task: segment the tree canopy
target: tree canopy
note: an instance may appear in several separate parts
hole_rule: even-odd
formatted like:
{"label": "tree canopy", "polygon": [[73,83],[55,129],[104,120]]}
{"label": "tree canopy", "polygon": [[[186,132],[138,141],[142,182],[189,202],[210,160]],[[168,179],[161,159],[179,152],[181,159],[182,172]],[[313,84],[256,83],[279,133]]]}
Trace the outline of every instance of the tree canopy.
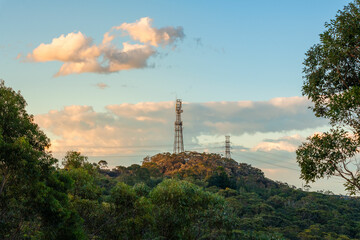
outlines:
{"label": "tree canopy", "polygon": [[336,18],[325,24],[326,30],[320,36],[320,43],[314,45],[308,50],[304,64],[304,82],[302,91],[314,104],[312,108],[316,116],[329,119],[332,129],[328,132],[309,137],[307,142],[303,143],[297,151],[297,160],[301,168],[301,177],[308,182],[327,176],[340,176],[346,180],[345,187],[352,194],[360,193],[360,177],[359,166],[356,161],[356,156],[359,152],[360,146],[360,1],[356,0],[337,12]]}
{"label": "tree canopy", "polygon": [[16,92],[10,88],[5,86],[5,82],[0,79],[0,239],[21,239],[25,238],[48,239],[81,239],[83,235],[80,226],[81,220],[76,213],[70,209],[69,203],[66,191],[71,185],[71,179],[65,177],[58,173],[53,165],[57,162],[47,150],[50,145],[50,141],[34,122],[33,116],[26,112],[26,102],[19,92]]}

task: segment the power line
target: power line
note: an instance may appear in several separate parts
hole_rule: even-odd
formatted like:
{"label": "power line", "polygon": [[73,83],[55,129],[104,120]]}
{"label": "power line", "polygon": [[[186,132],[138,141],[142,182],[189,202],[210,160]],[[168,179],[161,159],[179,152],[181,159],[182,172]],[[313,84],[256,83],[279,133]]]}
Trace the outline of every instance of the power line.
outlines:
{"label": "power line", "polygon": [[[299,172],[299,169],[297,169],[290,167],[284,166],[274,163],[258,159],[254,157],[249,156],[245,156],[245,157],[254,161],[260,162],[270,165],[278,167],[287,169]],[[234,155],[238,155],[238,156],[240,155],[236,154]]]}
{"label": "power line", "polygon": [[[302,172],[301,171],[300,169],[296,169],[291,167],[285,166],[278,164],[262,160],[258,159],[254,157],[244,156],[247,158],[252,160],[253,161],[257,162],[261,162],[271,166],[275,166],[279,168],[286,169],[298,172]],[[334,178],[344,180],[343,178],[339,176],[334,176],[334,175],[330,177]],[[240,157],[240,155],[236,154],[236,155]],[[270,158],[269,158],[270,160],[272,159]]]}

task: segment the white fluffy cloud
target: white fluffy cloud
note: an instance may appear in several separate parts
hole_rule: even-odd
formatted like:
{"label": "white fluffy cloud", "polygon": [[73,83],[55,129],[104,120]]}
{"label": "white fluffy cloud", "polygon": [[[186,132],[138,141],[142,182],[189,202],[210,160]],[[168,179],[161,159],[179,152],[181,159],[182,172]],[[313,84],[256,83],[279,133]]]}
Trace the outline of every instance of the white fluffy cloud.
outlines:
{"label": "white fluffy cloud", "polygon": [[[92,154],[134,153],[141,150],[147,151],[146,146],[152,146],[153,151],[171,151],[173,140],[173,129],[175,117],[174,108],[174,102],[145,102],[134,104],[107,105],[105,112],[95,112],[91,106],[68,106],[63,109],[50,111],[46,114],[36,116],[35,120],[45,131],[53,136],[52,142],[54,151],[65,151],[69,149],[76,149]],[[183,104],[184,137],[185,147],[195,143],[198,136],[205,135],[221,136],[225,134],[230,134],[239,136],[245,133],[253,134],[257,132],[278,132],[292,130],[301,130],[323,126],[326,122],[315,118],[311,111],[307,109],[308,102],[305,98],[293,97],[260,102],[225,102],[187,103]],[[266,140],[253,149],[257,150],[278,150],[293,151],[298,135],[274,140]]]}
{"label": "white fluffy cloud", "polygon": [[146,17],[142,18],[134,23],[124,23],[119,26],[114,28],[119,30],[120,29],[125,31],[129,34],[132,39],[139,41],[142,43],[146,43],[156,47],[160,45],[164,46],[173,43],[175,40],[184,38],[183,27],[165,27],[159,29],[152,27],[152,19]]}
{"label": "white fluffy cloud", "polygon": [[[182,27],[166,27],[158,29],[151,26],[152,19],[146,17],[139,20],[134,23],[124,23],[118,27],[113,27],[111,31],[104,34],[102,43],[98,45],[94,44],[92,38],[86,36],[80,32],[73,32],[53,39],[51,43],[46,44],[42,43],[27,55],[27,60],[36,62],[59,61],[64,63],[54,76],[59,76],[71,74],[78,74],[87,72],[98,73],[108,73],[131,69],[148,67],[147,60],[157,52],[156,48],[159,44],[164,47],[173,43],[180,39],[183,39],[184,35]],[[124,35],[128,34],[132,39],[141,43],[123,42],[121,49],[111,42],[117,37],[112,33],[115,31],[121,31]]]}
{"label": "white fluffy cloud", "polygon": [[35,48],[31,54],[28,54],[28,59],[39,62],[51,61],[76,62],[83,61],[90,58],[96,58],[101,54],[101,50],[97,46],[92,44],[92,39],[87,37],[80,32],[76,33],[70,33],[66,36],[62,35],[58,38],[54,38],[50,44],[46,44],[42,43],[36,48]]}

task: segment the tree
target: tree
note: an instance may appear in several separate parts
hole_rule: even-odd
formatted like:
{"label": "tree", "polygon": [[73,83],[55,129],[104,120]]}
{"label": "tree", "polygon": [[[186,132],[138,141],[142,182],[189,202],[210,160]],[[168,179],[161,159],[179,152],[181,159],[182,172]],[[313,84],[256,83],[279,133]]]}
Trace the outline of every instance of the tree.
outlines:
{"label": "tree", "polygon": [[230,188],[236,188],[236,184],[233,180],[229,178],[223,167],[219,167],[219,169],[210,176],[208,180],[208,186],[215,186],[223,189]]}
{"label": "tree", "polygon": [[[10,183],[16,181],[13,179],[19,171],[26,171],[27,164],[45,164],[42,166],[47,167],[54,163],[54,159],[44,151],[50,146],[50,141],[33,121],[33,116],[27,114],[25,108],[27,104],[25,100],[21,95],[20,92],[16,92],[10,88],[6,87],[4,81],[0,79],[0,145],[1,149],[0,154],[0,171],[1,175],[0,196],[6,195],[6,188],[8,188]],[[31,171],[27,172],[23,172],[23,174],[31,174]],[[29,161],[18,161],[23,158]]]}
{"label": "tree", "polygon": [[0,239],[21,239],[25,238],[38,239],[77,239],[82,238],[82,230],[78,228],[81,221],[75,213],[70,210],[67,194],[67,190],[71,184],[68,178],[58,174],[53,166],[57,162],[47,150],[50,145],[50,141],[34,121],[33,116],[28,114],[25,109],[27,104],[21,94],[6,86],[3,80],[0,80],[0,197]]}
{"label": "tree", "polygon": [[308,50],[304,64],[304,83],[302,89],[303,95],[307,96],[314,104],[312,108],[316,116],[329,119],[332,129],[328,132],[309,137],[307,142],[303,143],[297,151],[297,161],[301,168],[301,178],[308,182],[312,182],[319,178],[334,176],[340,176],[346,180],[345,187],[352,194],[360,193],[360,179],[359,166],[356,161],[356,156],[359,152],[360,142],[360,23],[360,0],[356,0],[337,12],[336,18],[325,24],[326,30],[320,36],[320,43],[316,44]]}
{"label": "tree", "polygon": [[104,239],[154,239],[151,235],[151,231],[153,228],[154,221],[153,212],[153,205],[147,198],[138,196],[134,188],[124,183],[120,182],[111,191],[110,203],[112,204],[113,209],[109,217],[111,220],[106,225],[106,235]]}
{"label": "tree", "polygon": [[81,153],[76,151],[68,151],[63,159],[62,164],[64,167],[64,169],[68,170],[70,169],[84,167],[85,164],[88,163],[88,157],[81,155]]}
{"label": "tree", "polygon": [[232,233],[232,229],[236,226],[237,223],[234,215],[228,206],[224,198],[218,195],[207,192],[195,185],[186,181],[182,181],[171,179],[165,180],[150,192],[150,199],[155,206],[154,213],[156,224],[156,229],[157,235],[165,239],[229,239]]}
{"label": "tree", "polygon": [[107,169],[108,168],[108,164],[106,160],[101,160],[98,162],[98,166],[102,169]]}

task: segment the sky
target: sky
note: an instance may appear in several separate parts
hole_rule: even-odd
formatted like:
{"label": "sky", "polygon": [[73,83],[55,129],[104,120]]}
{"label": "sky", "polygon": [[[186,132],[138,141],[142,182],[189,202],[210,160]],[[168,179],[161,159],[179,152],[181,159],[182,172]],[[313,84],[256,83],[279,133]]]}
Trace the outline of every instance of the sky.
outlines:
{"label": "sky", "polygon": [[[20,91],[28,103],[27,111],[35,116],[35,120],[52,141],[52,153],[60,160],[68,150],[80,151],[92,161],[107,160],[110,166],[139,164],[145,156],[163,152],[172,152],[174,135],[174,102],[177,97],[183,100],[184,144],[187,151],[224,153],[225,134],[231,135],[233,160],[250,164],[263,170],[268,178],[300,187],[305,183],[299,179],[300,172],[296,162],[295,150],[309,135],[329,129],[327,120],[315,118],[309,107],[311,103],[301,94],[303,61],[307,50],[319,41],[319,34],[324,31],[324,23],[335,17],[337,11],[350,2],[343,0],[290,1],[286,0],[192,1],[56,1],[0,0],[0,78],[5,80],[6,85]],[[336,193],[345,194],[340,177],[311,183],[311,191],[330,190]]]}

